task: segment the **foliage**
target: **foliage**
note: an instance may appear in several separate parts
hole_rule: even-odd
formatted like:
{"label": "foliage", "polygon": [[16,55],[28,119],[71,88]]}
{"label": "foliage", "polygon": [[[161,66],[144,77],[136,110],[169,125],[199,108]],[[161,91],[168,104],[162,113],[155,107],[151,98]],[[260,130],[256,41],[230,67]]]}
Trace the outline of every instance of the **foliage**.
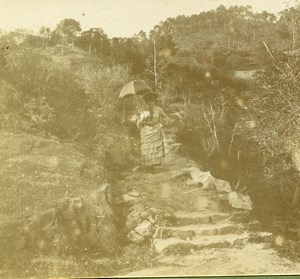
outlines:
{"label": "foliage", "polygon": [[99,121],[103,121],[103,118],[113,118],[120,88],[131,79],[129,67],[119,65],[111,66],[96,65],[80,66],[76,72],[68,67],[62,67],[51,58],[42,54],[38,50],[30,49],[22,49],[10,53],[5,57],[6,67],[6,77],[18,88],[18,95],[10,95],[9,100],[11,109],[18,108],[15,112],[22,115],[31,122],[35,129],[42,131],[46,131],[61,138],[72,138],[79,134],[82,136],[92,136],[96,131],[94,126],[99,125]]}
{"label": "foliage", "polygon": [[91,129],[92,122],[89,122],[89,115],[87,109],[87,100],[84,90],[77,81],[78,77],[68,69],[57,67],[49,57],[46,57],[33,50],[19,50],[21,51],[11,52],[6,58],[6,77],[17,87],[19,94],[10,102],[17,102],[21,108],[17,113],[21,114],[37,124],[37,129],[43,130],[46,129],[52,134],[62,138],[69,138],[85,130]]}
{"label": "foliage", "polygon": [[[204,34],[207,29],[213,35],[212,37],[204,36],[199,39],[199,43],[204,47],[208,44],[212,45],[216,43],[222,47],[234,49],[250,47],[250,44],[261,39],[268,40],[274,33],[272,29],[275,24],[276,16],[265,11],[261,13],[253,13],[251,6],[232,6],[227,9],[221,5],[216,10],[212,10],[188,17],[184,16],[179,16],[174,19],[168,19],[159,25],[160,30],[165,31],[172,34],[176,41],[183,41],[183,38],[202,33]],[[218,35],[220,34],[224,35],[221,37]]]}
{"label": "foliage", "polygon": [[252,113],[253,119],[256,124],[251,134],[259,143],[264,150],[272,156],[274,156],[296,149],[299,144],[299,123],[300,115],[299,96],[300,84],[299,79],[300,71],[299,57],[289,57],[281,56],[281,58],[277,55],[268,59],[269,64],[260,78],[260,82],[251,102]]}
{"label": "foliage", "polygon": [[6,69],[10,79],[12,83],[17,85],[17,87],[22,88],[22,96],[20,96],[20,102],[25,102],[29,100],[34,97],[45,95],[45,91],[47,86],[45,82],[47,78],[47,74],[48,72],[47,68],[51,61],[51,59],[41,55],[38,51],[32,50],[26,50],[22,49],[14,52],[10,52],[6,57]]}
{"label": "foliage", "polygon": [[238,92],[246,89],[246,85],[244,81],[239,80],[231,76],[231,72],[225,68],[217,67],[209,63],[205,63],[196,66],[184,64],[175,64],[171,63],[168,67],[165,74],[164,84],[165,86],[168,100],[174,100],[183,101],[186,103],[198,103],[209,100],[213,102],[214,98],[223,94],[221,91],[223,89],[229,91],[225,88],[231,89]]}
{"label": "foliage", "polygon": [[300,8],[299,4],[294,7],[288,8],[280,12],[281,17],[278,24],[281,25],[281,29],[279,29],[280,34],[282,38],[289,38],[290,36],[291,42],[291,47],[293,51],[299,44],[297,40],[298,35],[299,37],[300,31],[297,27],[299,25],[300,21]]}
{"label": "foliage", "polygon": [[111,54],[111,49],[110,42],[107,36],[101,28],[92,28],[87,31],[82,32],[80,37],[76,44],[83,49],[91,54],[92,53],[99,55],[102,58],[107,56]]}
{"label": "foliage", "polygon": [[140,43],[137,39],[132,38],[128,39],[120,38],[114,38],[111,40],[112,54],[112,61],[118,64],[130,66],[133,74],[136,75],[142,74],[146,68],[146,50],[145,46],[143,42]]}
{"label": "foliage", "polygon": [[81,77],[81,83],[89,97],[89,101],[90,109],[96,110],[100,113],[108,113],[111,115],[113,112],[114,105],[117,101],[119,93],[121,88],[125,83],[130,81],[130,72],[128,67],[119,65],[106,67],[102,66],[87,66],[83,68],[78,72]]}
{"label": "foliage", "polygon": [[146,77],[150,80],[154,90],[158,90],[162,88],[161,84],[163,81],[163,77],[169,64],[173,62],[177,49],[170,30],[165,31],[160,29],[159,26],[155,26],[153,30],[150,31],[149,40],[144,40],[146,48],[146,53],[147,57],[146,62],[147,67],[146,70]]}
{"label": "foliage", "polygon": [[232,147],[232,137],[235,136],[236,130],[236,124],[241,116],[244,114],[242,102],[237,91],[230,89],[224,89],[221,93],[213,95],[202,95],[200,103],[196,105],[192,103],[188,104],[185,109],[185,116],[179,128],[179,139],[195,149],[191,152],[199,158],[202,158],[202,163],[209,159],[214,158],[221,157],[229,159]]}
{"label": "foliage", "polygon": [[73,19],[65,19],[61,21],[60,21],[57,26],[55,31],[61,36],[65,38],[67,43],[71,42],[69,41],[73,42],[74,38],[77,33],[81,31],[80,23],[77,21]]}
{"label": "foliage", "polygon": [[8,51],[9,49],[13,49],[17,47],[17,44],[13,36],[11,35],[13,34],[5,34],[0,37],[0,47],[2,51],[1,50],[1,55],[5,50]]}

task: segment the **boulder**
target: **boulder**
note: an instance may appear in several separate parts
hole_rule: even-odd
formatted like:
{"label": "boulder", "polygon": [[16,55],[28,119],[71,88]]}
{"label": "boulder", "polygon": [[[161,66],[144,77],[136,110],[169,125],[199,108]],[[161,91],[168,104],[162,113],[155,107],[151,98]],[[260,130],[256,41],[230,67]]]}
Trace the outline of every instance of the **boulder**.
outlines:
{"label": "boulder", "polygon": [[142,220],[141,212],[136,210],[133,210],[128,214],[125,225],[128,232],[129,231],[134,230]]}
{"label": "boulder", "polygon": [[140,194],[139,193],[135,191],[132,191],[128,193],[123,195],[122,198],[123,198],[123,202],[126,203],[134,203],[138,201],[140,197]]}
{"label": "boulder", "polygon": [[153,235],[155,229],[154,224],[147,220],[145,220],[138,224],[136,228],[128,233],[127,236],[130,241],[134,243],[141,243]]}
{"label": "boulder", "polygon": [[[199,185],[199,184],[203,185],[203,188],[206,189],[212,189],[214,177],[209,173],[211,172],[203,172],[196,167],[192,167],[188,170],[190,170],[190,174],[194,183],[194,185]],[[191,184],[191,181],[189,181],[189,184]]]}
{"label": "boulder", "polygon": [[252,210],[252,201],[250,197],[250,196],[237,192],[233,192],[229,194],[228,199],[229,204],[234,208],[239,209],[248,210]]}
{"label": "boulder", "polygon": [[152,235],[154,230],[153,227],[154,229],[153,223],[148,220],[144,220],[143,222],[138,225],[135,229],[136,232],[140,235],[145,236],[143,237],[148,237]]}
{"label": "boulder", "polygon": [[146,238],[140,235],[135,231],[133,231],[135,230],[131,231],[127,234],[127,238],[132,242],[138,244],[144,242],[145,239]]}
{"label": "boulder", "polygon": [[161,215],[161,210],[153,206],[145,200],[141,200],[129,208],[127,218],[125,224],[126,229],[127,233],[127,237],[131,242],[136,243],[140,243],[150,238],[154,235],[156,226],[157,226],[159,213]]}
{"label": "boulder", "polygon": [[231,193],[232,191],[232,189],[229,183],[226,181],[218,179],[214,179],[213,182],[215,188],[218,193]]}
{"label": "boulder", "polygon": [[231,193],[232,191],[230,184],[226,181],[219,179],[214,178],[211,174],[210,172],[204,172],[199,169],[196,167],[192,167],[188,170],[190,171],[191,179],[188,179],[185,183],[185,185],[189,186],[196,185],[202,185],[204,190],[205,189],[215,189],[217,192],[222,194],[227,193]]}
{"label": "boulder", "polygon": [[46,212],[37,216],[30,223],[28,228],[24,229],[23,234],[25,238],[25,246],[40,250],[47,246],[47,251],[59,250],[56,252],[61,252],[65,250],[72,251],[95,251],[109,254],[116,250],[118,246],[117,241],[117,231],[114,222],[113,212],[110,206],[111,188],[109,184],[104,184],[90,195],[85,197],[72,198],[66,198],[58,203],[53,210],[52,213]]}

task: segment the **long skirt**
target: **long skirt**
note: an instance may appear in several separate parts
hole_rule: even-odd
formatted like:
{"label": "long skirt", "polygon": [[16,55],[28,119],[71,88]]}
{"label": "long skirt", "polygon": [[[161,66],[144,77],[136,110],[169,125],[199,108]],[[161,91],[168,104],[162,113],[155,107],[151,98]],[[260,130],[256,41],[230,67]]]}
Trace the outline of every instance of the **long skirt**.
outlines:
{"label": "long skirt", "polygon": [[165,157],[168,152],[167,144],[165,135],[161,127],[161,124],[158,124],[154,126],[146,126],[141,129],[141,162],[142,166],[150,166],[158,164],[160,164],[164,161]]}

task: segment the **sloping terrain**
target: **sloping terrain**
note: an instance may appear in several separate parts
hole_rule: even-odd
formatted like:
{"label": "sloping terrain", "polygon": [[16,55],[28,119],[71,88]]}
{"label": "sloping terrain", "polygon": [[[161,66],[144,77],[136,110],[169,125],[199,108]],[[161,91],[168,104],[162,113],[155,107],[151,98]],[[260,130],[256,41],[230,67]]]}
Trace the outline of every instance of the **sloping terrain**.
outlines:
{"label": "sloping terrain", "polygon": [[[278,255],[274,247],[284,245],[282,236],[263,231],[259,223],[252,218],[250,211],[231,208],[227,200],[229,193],[228,184],[215,179],[205,186],[200,183],[193,183],[194,172],[202,173],[201,168],[193,161],[180,154],[180,144],[176,142],[176,123],[165,127],[170,147],[166,162],[152,171],[148,171],[138,168],[128,171],[117,166],[123,162],[130,164],[128,139],[122,128],[118,131],[104,125],[95,147],[83,143],[65,142],[31,134],[15,127],[3,125],[0,134],[0,182],[1,186],[0,229],[1,264],[0,273],[2,277],[48,277],[69,276],[73,277],[86,276],[143,276],[257,274],[267,273],[272,274],[300,273],[300,265]],[[7,84],[2,83],[1,93],[7,90]]]}
{"label": "sloping terrain", "polygon": [[[71,261],[69,256],[94,247],[102,253],[110,253],[116,246],[116,233],[112,209],[109,201],[111,197],[111,189],[107,182],[109,175],[106,164],[112,164],[121,156],[120,149],[114,150],[114,146],[119,146],[121,141],[123,150],[129,148],[125,137],[121,138],[122,132],[106,126],[100,127],[104,132],[97,137],[94,146],[84,142],[62,142],[54,137],[50,138],[31,134],[30,121],[6,111],[3,105],[0,112],[2,122],[0,133],[0,192],[1,196],[0,215],[0,270],[1,276],[17,277],[38,276],[57,276],[60,272],[68,274],[68,270],[73,270],[76,263]],[[7,94],[15,94],[15,88],[1,79],[0,86],[0,96],[4,103]],[[66,265],[62,262],[59,269],[52,268],[64,258],[68,262]],[[37,260],[41,253],[44,257],[42,261]],[[45,258],[48,263],[45,267]],[[79,273],[83,272],[81,268]]]}
{"label": "sloping terrain", "polygon": [[[258,221],[252,218],[250,211],[231,208],[222,194],[218,190],[188,183],[192,172],[197,166],[194,162],[183,157],[176,152],[178,146],[174,140],[170,139],[171,146],[175,146],[165,163],[161,167],[150,173],[139,172],[131,174],[121,183],[123,189],[129,189],[136,191],[168,208],[168,211],[162,214],[155,224],[155,232],[150,236],[149,245],[156,255],[151,262],[152,267],[147,269],[133,270],[125,275],[130,277],[149,276],[178,276],[221,275],[278,274],[298,274],[300,270],[300,264],[279,256],[274,247],[284,245],[284,237],[263,230]],[[141,230],[142,225],[136,227],[135,232],[145,234],[145,230]],[[131,199],[132,204],[139,202],[140,197]],[[144,217],[139,222],[146,227]]]}

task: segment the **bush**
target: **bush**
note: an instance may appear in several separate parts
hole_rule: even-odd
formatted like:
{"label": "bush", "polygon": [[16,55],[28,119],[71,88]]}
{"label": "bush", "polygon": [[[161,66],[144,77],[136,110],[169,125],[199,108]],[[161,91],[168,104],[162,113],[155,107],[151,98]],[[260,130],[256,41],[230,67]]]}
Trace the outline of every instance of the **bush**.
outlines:
{"label": "bush", "polygon": [[[264,162],[260,166],[260,178],[258,177],[248,186],[255,204],[254,205],[259,216],[266,222],[271,222],[276,215],[283,220],[286,227],[292,225],[284,221],[290,219],[293,208],[292,201],[295,188],[299,183],[299,176],[296,172],[300,170],[299,161],[295,160],[293,161],[291,156],[294,152],[299,150],[299,133],[300,115],[299,96],[300,86],[298,78],[300,73],[299,58],[293,57],[288,58],[280,53],[273,53],[271,57],[270,53],[265,52],[261,60],[265,65],[265,70],[258,79],[256,89],[251,92],[251,99],[249,99],[249,113],[247,118],[252,124],[250,129],[242,134],[242,140],[254,142],[256,153],[262,157]],[[252,169],[247,176],[253,175]],[[296,220],[293,218],[291,224]]]}
{"label": "bush", "polygon": [[240,116],[241,112],[238,106],[233,99],[237,96],[231,96],[224,91],[220,94],[206,97],[206,99],[202,98],[201,105],[197,105],[189,104],[186,108],[185,113],[185,117],[179,129],[179,138],[189,146],[195,148],[190,153],[199,158],[202,158],[202,163],[203,163],[210,158],[223,157],[228,157],[231,141],[232,134],[234,133],[234,127]]}
{"label": "bush", "polygon": [[300,89],[300,84],[297,78],[300,73],[300,63],[299,59],[292,57],[287,60],[269,60],[270,64],[262,75],[250,104],[252,116],[252,120],[256,123],[255,128],[251,130],[251,135],[260,145],[262,149],[273,157],[275,157],[283,153],[289,152],[297,149],[299,145],[300,123],[300,107],[299,103],[300,99],[299,93]]}
{"label": "bush", "polygon": [[98,110],[101,113],[111,113],[118,99],[121,88],[125,83],[130,81],[130,69],[126,66],[115,65],[116,66],[98,66],[90,67],[92,66],[87,66],[80,70],[78,74],[81,78],[80,82],[89,98],[90,109]]}
{"label": "bush", "polygon": [[105,117],[110,119],[114,118],[114,109],[121,86],[130,79],[129,70],[126,66],[86,66],[75,71],[67,67],[62,67],[51,58],[40,54],[38,50],[26,49],[12,52],[6,56],[6,77],[18,88],[18,94],[9,97],[9,103],[19,104],[11,107],[19,107],[17,112],[30,121],[33,127],[42,134],[46,131],[50,134],[54,135],[62,139],[72,139],[78,136],[85,138],[93,137],[97,132],[96,126],[99,126],[99,121],[103,122]]}
{"label": "bush", "polygon": [[24,49],[11,52],[6,56],[6,65],[7,75],[10,81],[20,90],[21,94],[21,102],[25,102],[31,99],[31,98],[45,95],[45,92],[48,85],[44,82],[47,80],[48,72],[48,68],[51,62],[51,59],[41,55],[37,51]]}
{"label": "bush", "polygon": [[[37,125],[37,129],[46,129],[52,134],[60,138],[69,138],[91,127],[90,117],[88,113],[87,100],[84,89],[78,81],[78,76],[70,70],[66,68],[57,67],[51,58],[41,55],[36,50],[26,49],[10,53],[6,58],[7,77],[16,87],[19,91],[18,98],[12,101],[22,104],[21,114]],[[51,112],[51,116],[47,115]]]}

